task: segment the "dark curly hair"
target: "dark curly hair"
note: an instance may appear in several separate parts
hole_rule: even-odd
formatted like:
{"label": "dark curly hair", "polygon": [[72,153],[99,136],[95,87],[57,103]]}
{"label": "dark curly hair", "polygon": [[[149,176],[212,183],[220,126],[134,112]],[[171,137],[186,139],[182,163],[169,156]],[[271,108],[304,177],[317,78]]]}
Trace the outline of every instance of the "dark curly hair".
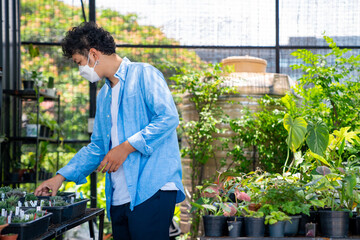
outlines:
{"label": "dark curly hair", "polygon": [[115,51],[116,45],[113,38],[109,32],[100,27],[94,22],[84,22],[78,26],[73,28],[67,32],[65,38],[63,39],[61,44],[62,46],[63,55],[68,58],[71,58],[73,54],[77,53],[86,56],[90,48],[94,48],[106,55],[110,55],[116,52]]}

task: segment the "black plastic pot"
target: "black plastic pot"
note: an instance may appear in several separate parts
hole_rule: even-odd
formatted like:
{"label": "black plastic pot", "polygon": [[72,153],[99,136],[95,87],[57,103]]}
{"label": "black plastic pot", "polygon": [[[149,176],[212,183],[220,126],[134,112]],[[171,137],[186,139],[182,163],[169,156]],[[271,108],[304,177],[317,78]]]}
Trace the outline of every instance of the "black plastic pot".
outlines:
{"label": "black plastic pot", "polygon": [[319,211],[320,224],[321,228],[321,235],[325,237],[346,237],[348,236],[349,226],[349,212],[345,211],[332,211],[323,210]]}
{"label": "black plastic pot", "polygon": [[349,218],[349,234],[353,235],[357,235],[357,231],[356,220],[357,213],[355,212],[353,212],[352,215],[353,216]]}
{"label": "black plastic pot", "polygon": [[41,137],[45,137],[46,126],[42,125],[40,127],[40,132],[39,136]]}
{"label": "black plastic pot", "polygon": [[301,219],[300,217],[298,233],[300,235],[305,235],[305,225],[308,223],[316,223],[316,221],[317,211],[310,211],[310,216],[303,214],[301,214]]}
{"label": "black plastic pot", "polygon": [[356,216],[355,221],[356,229],[356,233],[353,234],[357,235],[360,235],[360,216]]}
{"label": "black plastic pot", "polygon": [[49,138],[50,137],[50,133],[51,129],[47,126],[45,126],[45,134],[44,132],[45,137]]}
{"label": "black plastic pot", "polygon": [[295,236],[298,232],[299,224],[301,217],[300,215],[295,215],[297,216],[291,216],[291,221],[286,221],[285,224],[285,230],[284,235],[287,236]]}
{"label": "black plastic pot", "polygon": [[24,80],[22,81],[23,83],[24,90],[33,90],[34,88],[34,81],[32,80]]}
{"label": "black plastic pot", "polygon": [[7,234],[11,233],[18,234],[18,240],[31,240],[44,233],[48,230],[50,218],[53,214],[49,213],[48,214],[35,220],[29,222],[23,223],[12,223],[4,229],[3,229],[1,233],[3,234]]}
{"label": "black plastic pot", "polygon": [[234,220],[227,221],[228,231],[228,236],[235,237],[241,237],[242,235],[243,218],[237,218],[235,222]]}
{"label": "black plastic pot", "polygon": [[43,210],[47,210],[49,212],[53,213],[52,217],[51,218],[51,223],[53,224],[57,224],[68,220],[73,219],[85,213],[87,202],[90,199],[85,199],[83,200],[66,206],[52,207],[43,207]]}
{"label": "black plastic pot", "polygon": [[248,237],[264,237],[265,229],[264,218],[258,218],[246,217],[244,218],[245,226],[245,235]]}
{"label": "black plastic pot", "polygon": [[204,217],[203,215],[204,228],[205,236],[212,237],[217,237],[226,236],[227,229],[227,218],[224,216],[219,216],[205,215]]}
{"label": "black plastic pot", "polygon": [[272,237],[284,237],[285,229],[285,221],[279,221],[274,224],[272,224],[268,226],[269,230],[269,236]]}

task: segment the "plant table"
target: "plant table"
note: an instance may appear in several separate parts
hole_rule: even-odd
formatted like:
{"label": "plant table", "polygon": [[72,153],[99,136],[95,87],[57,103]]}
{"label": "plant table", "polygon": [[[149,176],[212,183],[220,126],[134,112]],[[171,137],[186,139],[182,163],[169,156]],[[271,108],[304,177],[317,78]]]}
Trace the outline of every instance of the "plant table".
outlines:
{"label": "plant table", "polygon": [[94,239],[94,235],[93,220],[95,220],[97,216],[98,218],[99,216],[99,235],[98,239],[101,240],[103,239],[104,213],[104,209],[92,208],[90,208],[86,209],[85,214],[74,219],[70,219],[70,220],[63,222],[59,224],[54,224],[50,225],[48,231],[37,238],[36,239],[40,240],[54,239],[59,240],[63,239],[62,234],[63,236],[63,233],[83,223],[88,222],[89,222],[90,236],[90,237]]}

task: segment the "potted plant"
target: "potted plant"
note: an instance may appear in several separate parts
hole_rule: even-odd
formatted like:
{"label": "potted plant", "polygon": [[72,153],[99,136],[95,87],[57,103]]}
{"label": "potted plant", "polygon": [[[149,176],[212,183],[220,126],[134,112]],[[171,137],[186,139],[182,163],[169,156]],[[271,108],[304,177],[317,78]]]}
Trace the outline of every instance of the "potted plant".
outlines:
{"label": "potted plant", "polygon": [[0,235],[1,233],[1,232],[4,228],[8,226],[8,222],[7,224],[6,219],[4,216],[0,216]]}
{"label": "potted plant", "polygon": [[202,196],[195,202],[190,202],[193,206],[192,211],[199,209],[201,214],[203,218],[204,230],[205,236],[214,237],[219,237],[227,235],[227,218],[224,214],[223,209],[227,209],[230,207],[227,205],[225,205],[221,193],[221,188],[219,184],[209,184],[211,185],[206,185],[198,187]]}
{"label": "potted plant", "polygon": [[265,224],[268,224],[269,226],[269,233],[270,237],[284,237],[285,231],[285,224],[286,222],[291,220],[291,218],[283,212],[279,211],[272,211],[270,214],[265,216]]}
{"label": "potted plant", "polygon": [[33,113],[30,113],[27,117],[26,132],[26,136],[29,137],[34,137],[38,136],[39,133],[41,137],[40,131],[41,132],[40,118],[41,116],[39,113],[39,119],[37,119],[37,114]]}
{"label": "potted plant", "polygon": [[[34,70],[22,69],[23,75],[22,74],[22,79],[24,90],[34,90],[34,86],[41,86],[42,84],[43,77],[42,72],[38,71],[38,69]],[[31,44],[28,45],[28,50],[29,54],[32,59],[40,55],[38,47],[35,47]]]}
{"label": "potted plant", "polygon": [[246,208],[244,208],[247,212],[244,219],[245,225],[245,233],[247,237],[264,237],[265,231],[265,221],[264,212],[260,211],[255,211],[249,210]]}
{"label": "potted plant", "polygon": [[356,175],[351,175],[341,174],[327,167],[323,166],[317,168],[317,172],[322,174],[314,176],[314,180],[308,185],[312,185],[317,191],[319,197],[324,203],[325,208],[318,211],[320,222],[320,228],[323,236],[328,237],[347,237],[349,226],[349,217],[352,207],[346,205],[351,194],[354,195],[353,191],[356,185]]}
{"label": "potted plant", "polygon": [[47,83],[47,87],[45,91],[46,93],[47,94],[54,97],[56,96],[56,88],[54,88],[54,77],[50,76],[48,79]]}
{"label": "potted plant", "polygon": [[244,208],[247,207],[251,200],[251,198],[243,191],[241,191],[237,186],[234,190],[235,204],[232,205],[234,209],[233,211],[225,211],[229,209],[228,208],[224,208],[224,215],[229,217],[228,218],[227,222],[228,228],[228,235],[232,237],[238,237],[242,236],[242,229],[244,225],[243,222],[245,212]]}

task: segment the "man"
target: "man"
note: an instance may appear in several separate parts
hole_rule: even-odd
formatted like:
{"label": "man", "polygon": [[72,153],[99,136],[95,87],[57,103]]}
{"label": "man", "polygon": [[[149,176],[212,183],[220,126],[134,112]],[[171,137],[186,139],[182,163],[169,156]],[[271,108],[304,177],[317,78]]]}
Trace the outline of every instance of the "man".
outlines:
{"label": "man", "polygon": [[106,173],[106,182],[107,214],[111,218],[114,239],[128,239],[137,240],[152,239],[156,240],[169,239],[169,228],[173,215],[175,204],[184,200],[185,196],[181,180],[182,172],[176,129],[178,125],[178,114],[173,100],[162,74],[151,65],[143,63],[132,63],[126,58],[120,58],[115,52],[116,45],[112,36],[94,23],[84,23],[69,30],[62,43],[63,52],[66,57],[71,58],[79,66],[80,74],[91,82],[96,82],[105,76],[106,82],[99,92],[97,98],[97,107],[93,131],[90,144],[82,149],[71,159],[67,165],[58,171],[56,176],[42,183],[35,191],[35,195],[55,195],[64,180],[73,181],[78,184],[86,183],[86,177],[95,170]]}

